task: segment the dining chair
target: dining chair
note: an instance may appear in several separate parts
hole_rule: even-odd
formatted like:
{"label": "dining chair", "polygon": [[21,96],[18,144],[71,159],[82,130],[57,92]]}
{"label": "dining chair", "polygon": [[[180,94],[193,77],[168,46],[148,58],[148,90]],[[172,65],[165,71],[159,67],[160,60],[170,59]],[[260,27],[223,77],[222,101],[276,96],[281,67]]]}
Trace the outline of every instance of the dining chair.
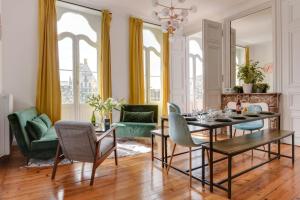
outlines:
{"label": "dining chair", "polygon": [[[83,122],[61,121],[55,123],[55,129],[58,137],[59,143],[57,149],[56,157],[52,173],[52,179],[56,178],[55,177],[57,166],[59,162],[66,158],[72,161],[76,161],[93,163],[90,185],[93,185],[96,168],[114,151],[115,155],[115,165],[118,165],[117,155],[116,142],[115,131],[109,130],[102,134],[98,136],[96,135],[94,127],[91,123]],[[109,136],[113,132],[113,137]]]}
{"label": "dining chair", "polygon": [[181,110],[179,106],[173,103],[171,103],[169,102],[167,106],[168,108],[168,113],[173,112],[180,114],[181,114]]}
{"label": "dining chair", "polygon": [[189,148],[189,175],[190,179],[189,184],[191,188],[192,182],[192,147],[200,147],[202,144],[207,143],[207,140],[204,140],[192,137],[191,133],[190,132],[186,121],[183,116],[179,114],[174,112],[170,112],[169,115],[169,132],[170,138],[174,143],[171,156],[169,163],[167,167],[167,175],[168,173],[171,165],[176,147],[178,145]]}
{"label": "dining chair", "polygon": [[[238,124],[233,126],[235,128],[234,135],[235,137],[236,135],[237,130],[242,130],[243,132],[243,136],[245,133],[245,131],[250,131],[251,134],[253,131],[262,129],[264,126],[264,120],[258,120],[256,121],[250,122]],[[262,107],[259,105],[249,105],[248,110],[248,112],[253,112],[253,113],[257,112],[261,112],[262,111]]]}
{"label": "dining chair", "polygon": [[[174,103],[167,102],[169,103],[167,104],[168,110],[168,114],[171,112],[176,112],[174,113],[182,114],[181,111],[180,107]],[[215,129],[214,132],[215,141],[218,141],[217,136],[217,129]]]}
{"label": "dining chair", "polygon": [[[264,126],[264,120],[259,120],[251,122],[250,122],[238,124],[233,126],[235,130],[234,131],[234,138],[236,135],[237,130],[242,130],[243,132],[243,136],[245,133],[245,131],[250,131],[250,135],[254,131],[262,129]],[[262,107],[259,105],[249,105],[248,108],[248,112],[253,113],[258,113],[262,111]],[[253,149],[251,152],[253,159]],[[263,146],[264,151],[265,150],[265,146]]]}

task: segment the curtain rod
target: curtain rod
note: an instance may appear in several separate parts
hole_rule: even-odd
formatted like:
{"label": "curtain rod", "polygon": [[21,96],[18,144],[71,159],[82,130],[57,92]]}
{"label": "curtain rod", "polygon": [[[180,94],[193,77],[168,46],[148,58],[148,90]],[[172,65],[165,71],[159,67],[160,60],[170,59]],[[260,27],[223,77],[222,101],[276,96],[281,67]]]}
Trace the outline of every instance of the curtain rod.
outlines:
{"label": "curtain rod", "polygon": [[146,21],[143,20],[144,23],[149,24],[156,26],[159,26],[160,28],[161,25],[150,22]]}
{"label": "curtain rod", "polygon": [[57,0],[57,1],[69,4],[81,7],[92,10],[100,12],[103,12],[103,10],[96,9],[91,7],[79,4],[67,1],[61,0]]}
{"label": "curtain rod", "polygon": [[[96,11],[103,12],[103,10],[101,10],[90,7],[83,5],[82,5],[75,3],[63,0],[56,0],[60,2],[66,3],[77,6],[89,9]],[[144,22],[145,23],[157,26],[161,26],[161,25],[146,21],[143,20]],[[110,14],[112,14],[111,12]]]}

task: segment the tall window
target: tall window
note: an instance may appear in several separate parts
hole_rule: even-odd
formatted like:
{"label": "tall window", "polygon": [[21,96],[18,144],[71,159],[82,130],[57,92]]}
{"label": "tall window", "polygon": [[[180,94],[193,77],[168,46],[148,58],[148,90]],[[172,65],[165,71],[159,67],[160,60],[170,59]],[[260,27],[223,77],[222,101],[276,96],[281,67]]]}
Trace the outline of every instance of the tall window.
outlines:
{"label": "tall window", "polygon": [[156,104],[161,105],[161,101],[162,97],[162,45],[162,33],[160,29],[151,27],[144,25],[143,35],[144,51],[144,61],[145,83],[145,102],[151,104]]}
{"label": "tall window", "polygon": [[189,111],[195,110],[199,110],[203,109],[203,74],[202,53],[202,48],[201,50],[199,39],[190,39],[189,42],[189,78],[189,95],[188,97],[189,101],[188,105],[189,107]]}
{"label": "tall window", "polygon": [[62,98],[62,118],[65,119],[88,120],[91,114],[91,109],[86,103],[87,97],[93,94],[98,94],[98,77],[97,72],[99,59],[98,58],[98,50],[100,35],[100,13],[70,5],[65,3],[58,3],[57,9],[58,19],[57,25],[58,33],[59,62],[60,70],[60,79]]}
{"label": "tall window", "polygon": [[241,84],[238,78],[237,79],[238,70],[240,65],[244,65],[246,62],[246,49],[245,47],[237,46],[236,47],[236,85],[241,85]]}

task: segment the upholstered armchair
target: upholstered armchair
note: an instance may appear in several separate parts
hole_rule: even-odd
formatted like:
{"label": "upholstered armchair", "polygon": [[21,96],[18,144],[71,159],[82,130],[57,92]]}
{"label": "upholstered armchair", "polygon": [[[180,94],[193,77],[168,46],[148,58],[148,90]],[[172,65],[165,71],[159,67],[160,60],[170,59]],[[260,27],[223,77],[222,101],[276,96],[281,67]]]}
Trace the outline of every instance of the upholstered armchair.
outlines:
{"label": "upholstered armchair", "polygon": [[[93,163],[93,166],[91,178],[90,185],[93,185],[96,168],[114,151],[115,155],[115,164],[118,165],[116,143],[115,130],[116,129],[112,128],[100,135],[96,135],[94,127],[91,123],[81,122],[60,121],[55,124],[55,127],[59,142],[56,155],[56,159],[53,167],[52,178],[54,180],[55,176],[58,163],[65,158],[74,161],[86,162]],[[111,132],[114,136],[110,137]]]}
{"label": "upholstered armchair", "polygon": [[158,119],[158,105],[123,105],[121,109],[120,116],[120,122],[116,123],[115,122],[116,129],[116,133],[117,137],[151,137],[151,130],[155,129],[157,127]]}

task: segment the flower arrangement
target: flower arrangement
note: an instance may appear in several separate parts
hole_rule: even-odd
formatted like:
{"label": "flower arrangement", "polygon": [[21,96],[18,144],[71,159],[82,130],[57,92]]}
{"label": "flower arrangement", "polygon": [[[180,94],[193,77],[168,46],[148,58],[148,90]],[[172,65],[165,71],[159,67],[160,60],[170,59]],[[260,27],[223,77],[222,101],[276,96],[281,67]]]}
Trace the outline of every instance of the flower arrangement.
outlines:
{"label": "flower arrangement", "polygon": [[107,98],[109,99],[104,100],[99,96],[101,95],[93,95],[89,96],[86,103],[90,105],[94,110],[100,114],[100,116],[104,117],[109,118],[109,116],[115,108],[115,110],[120,110],[123,105],[126,104],[126,100],[122,98],[121,100],[116,100],[112,98]]}

